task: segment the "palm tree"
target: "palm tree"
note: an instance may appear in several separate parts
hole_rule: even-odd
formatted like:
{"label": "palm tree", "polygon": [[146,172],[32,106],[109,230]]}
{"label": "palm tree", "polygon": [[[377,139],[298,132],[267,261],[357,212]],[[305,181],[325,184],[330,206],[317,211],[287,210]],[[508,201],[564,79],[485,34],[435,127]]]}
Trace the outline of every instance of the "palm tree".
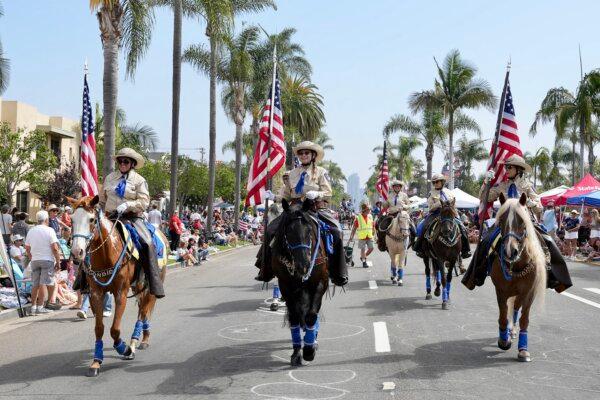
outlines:
{"label": "palm tree", "polygon": [[[255,135],[254,135],[249,132],[244,132],[242,135],[242,153],[245,158],[246,168],[248,168],[253,156],[255,143],[254,142]],[[222,146],[222,152],[225,153],[228,151],[236,152],[236,139],[225,142]]]}
{"label": "palm tree", "polygon": [[319,145],[325,150],[334,150],[334,147],[335,148],[333,144],[331,144],[331,139],[327,133],[321,130],[315,139],[314,142]]}
{"label": "palm tree", "polygon": [[205,33],[209,40],[209,51],[208,70],[210,82],[209,87],[209,185],[207,200],[207,217],[206,228],[209,233],[212,229],[212,214],[215,182],[216,160],[216,86],[218,78],[218,71],[219,51],[226,35],[231,29],[235,15],[243,13],[261,11],[269,7],[276,8],[274,0],[190,0],[193,4],[196,14],[202,18],[206,25]]}
{"label": "palm tree", "polygon": [[[438,76],[435,81],[434,89],[410,94],[409,105],[413,113],[432,107],[441,108],[448,121],[448,158],[454,161],[454,152],[453,143],[455,127],[455,113],[462,109],[476,109],[483,106],[491,111],[496,105],[497,101],[486,80],[475,78],[477,70],[475,66],[462,59],[458,50],[452,50],[445,58],[442,68],[434,57]],[[454,189],[454,179],[453,162],[449,162],[449,188]]]}
{"label": "palm tree", "polygon": [[579,156],[577,152],[570,150],[563,142],[559,140],[555,144],[550,156],[550,168],[545,179],[543,187],[545,189],[549,189],[566,183],[564,168],[560,166],[563,164],[568,164],[577,160]]}
{"label": "palm tree", "polygon": [[403,180],[410,181],[412,175],[412,171],[415,159],[411,156],[414,150],[422,145],[421,141],[416,138],[412,137],[405,137],[401,136],[397,148],[397,154],[396,158],[398,163],[398,167],[397,178]]}
{"label": "palm tree", "polygon": [[464,134],[458,141],[458,148],[456,154],[456,156],[460,161],[462,168],[462,179],[469,179],[473,178],[472,167],[472,163],[475,161],[483,161],[489,157],[489,151],[484,146],[482,140],[478,139],[473,139],[469,140]]}
{"label": "palm tree", "polygon": [[563,138],[568,135],[569,127],[578,126],[579,131],[580,154],[579,159],[580,178],[585,174],[584,163],[584,155],[586,143],[591,151],[588,160],[593,166],[594,159],[593,148],[594,143],[592,116],[600,116],[600,71],[592,71],[583,77],[574,96],[569,90],[562,87],[550,89],[543,100],[530,129],[530,133],[533,137],[537,132],[537,122],[547,123],[553,121],[557,137]]}
{"label": "palm tree", "polygon": [[[4,57],[2,45],[0,41],[0,95],[5,91],[8,85],[9,81],[10,64],[8,59]],[[3,12],[2,5],[0,2],[0,17],[3,17]]]}
{"label": "palm tree", "polygon": [[336,162],[332,161],[322,161],[322,167],[326,169],[328,173],[331,185],[336,188],[343,190],[343,183],[347,180],[340,167]]}
{"label": "palm tree", "polygon": [[120,131],[117,142],[118,147],[132,147],[140,150],[144,153],[156,151],[158,144],[158,135],[152,127],[138,123],[134,125],[123,125],[119,127]]}
{"label": "palm tree", "polygon": [[[143,0],[90,0],[90,9],[96,13],[99,24],[104,55],[103,90],[104,138],[104,159],[110,159],[115,152],[115,122],[118,93],[119,48],[124,47],[126,56],[126,75],[132,79],[137,65],[144,55],[150,43],[152,29],[154,21],[154,16],[151,4]],[[104,177],[114,170],[114,164],[106,162],[104,166]]]}
{"label": "palm tree", "polygon": [[533,154],[527,151],[524,155],[524,158],[529,165],[533,168],[534,190],[537,186],[537,179],[538,175],[543,182],[544,181],[551,167],[552,162],[549,149],[545,147],[541,147]]}

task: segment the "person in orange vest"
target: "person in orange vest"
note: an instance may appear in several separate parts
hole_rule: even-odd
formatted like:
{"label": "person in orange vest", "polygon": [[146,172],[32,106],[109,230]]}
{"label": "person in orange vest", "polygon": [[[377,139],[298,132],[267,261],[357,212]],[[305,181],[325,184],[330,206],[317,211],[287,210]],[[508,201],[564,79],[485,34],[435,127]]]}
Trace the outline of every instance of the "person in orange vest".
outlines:
{"label": "person in orange vest", "polygon": [[357,233],[359,241],[359,248],[361,251],[361,260],[363,264],[363,268],[368,268],[367,259],[368,255],[370,255],[374,248],[374,242],[373,240],[375,229],[372,216],[370,212],[370,208],[368,204],[364,203],[361,206],[361,213],[356,216],[350,236],[349,241],[352,241],[355,233]]}

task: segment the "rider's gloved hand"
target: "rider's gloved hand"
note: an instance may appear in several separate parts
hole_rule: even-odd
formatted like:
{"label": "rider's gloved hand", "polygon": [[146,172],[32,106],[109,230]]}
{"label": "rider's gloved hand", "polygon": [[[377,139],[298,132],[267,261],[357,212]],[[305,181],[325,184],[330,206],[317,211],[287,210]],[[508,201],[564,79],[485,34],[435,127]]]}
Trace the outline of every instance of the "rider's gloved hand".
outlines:
{"label": "rider's gloved hand", "polygon": [[274,193],[270,190],[266,190],[265,193],[265,197],[266,199],[274,201],[276,197]]}
{"label": "rider's gloved hand", "polygon": [[123,203],[118,206],[117,206],[116,210],[118,214],[122,214],[128,209],[127,204]]}
{"label": "rider's gloved hand", "polygon": [[486,183],[492,180],[495,176],[495,172],[492,170],[488,170],[485,175],[484,179]]}
{"label": "rider's gloved hand", "polygon": [[532,208],[536,206],[538,204],[532,200],[528,198],[526,204],[528,208]]}
{"label": "rider's gloved hand", "polygon": [[305,196],[307,198],[311,200],[315,200],[316,199],[320,196],[320,192],[318,191],[308,191]]}

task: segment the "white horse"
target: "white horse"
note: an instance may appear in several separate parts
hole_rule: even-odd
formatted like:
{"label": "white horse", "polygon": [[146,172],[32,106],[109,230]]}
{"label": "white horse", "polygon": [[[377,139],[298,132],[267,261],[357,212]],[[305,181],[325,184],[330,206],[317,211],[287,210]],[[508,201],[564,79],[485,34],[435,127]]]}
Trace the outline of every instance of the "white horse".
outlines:
{"label": "white horse", "polygon": [[394,218],[387,231],[385,239],[388,253],[390,257],[391,261],[390,267],[392,284],[403,285],[403,271],[406,261],[406,256],[410,234],[410,225],[411,223],[409,214],[405,211],[400,211]]}

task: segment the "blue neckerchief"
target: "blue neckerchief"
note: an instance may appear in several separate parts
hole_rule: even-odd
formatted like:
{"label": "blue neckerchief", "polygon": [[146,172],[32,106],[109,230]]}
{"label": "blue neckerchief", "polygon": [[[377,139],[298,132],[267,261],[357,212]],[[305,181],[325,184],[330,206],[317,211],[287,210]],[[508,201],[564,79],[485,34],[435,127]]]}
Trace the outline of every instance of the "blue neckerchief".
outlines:
{"label": "blue neckerchief", "polygon": [[121,180],[120,178],[119,182],[115,188],[115,193],[121,198],[123,198],[125,194],[126,182],[127,179],[125,175],[122,175]]}
{"label": "blue neckerchief", "polygon": [[305,170],[300,176],[300,178],[298,182],[295,187],[295,192],[296,194],[300,194],[303,192],[305,181],[304,183],[307,173]]}
{"label": "blue neckerchief", "polygon": [[507,194],[508,198],[518,198],[519,196],[519,194],[515,183],[511,183],[509,187],[508,192]]}
{"label": "blue neckerchief", "polygon": [[448,201],[448,199],[444,192],[443,193],[443,189],[440,189],[440,198],[444,201]]}

